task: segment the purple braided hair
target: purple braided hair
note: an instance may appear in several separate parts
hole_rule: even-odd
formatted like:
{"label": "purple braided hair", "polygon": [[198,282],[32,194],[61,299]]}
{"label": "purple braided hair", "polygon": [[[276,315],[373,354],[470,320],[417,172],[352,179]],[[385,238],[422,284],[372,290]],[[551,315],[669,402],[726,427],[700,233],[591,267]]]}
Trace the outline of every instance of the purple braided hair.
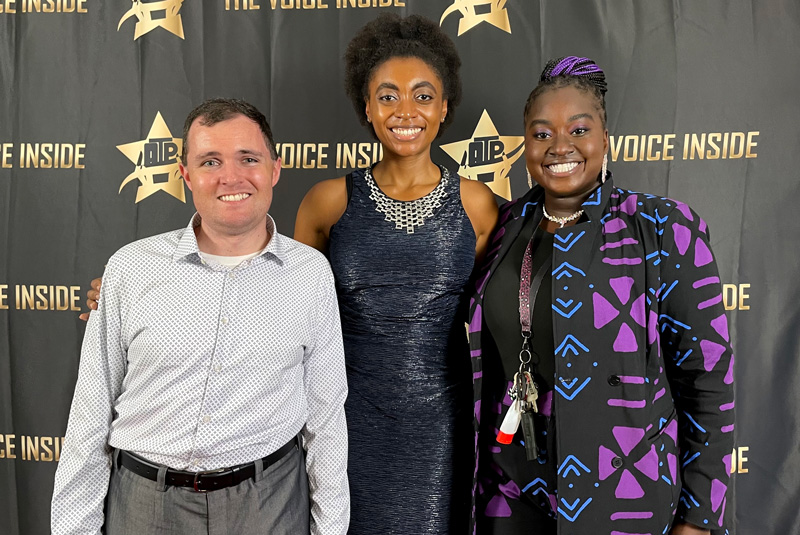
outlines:
{"label": "purple braided hair", "polygon": [[555,59],[549,61],[541,75],[540,82],[544,82],[557,76],[565,76],[584,77],[599,89],[604,95],[607,90],[604,73],[596,63],[588,58],[573,56],[569,56],[561,58]]}
{"label": "purple braided hair", "polygon": [[603,125],[606,121],[605,100],[604,96],[607,90],[607,86],[603,70],[592,60],[588,58],[573,56],[567,56],[549,60],[541,74],[539,83],[531,93],[526,103],[524,115],[526,118],[534,100],[546,90],[570,85],[589,92],[594,95],[598,103],[598,108],[602,113]]}

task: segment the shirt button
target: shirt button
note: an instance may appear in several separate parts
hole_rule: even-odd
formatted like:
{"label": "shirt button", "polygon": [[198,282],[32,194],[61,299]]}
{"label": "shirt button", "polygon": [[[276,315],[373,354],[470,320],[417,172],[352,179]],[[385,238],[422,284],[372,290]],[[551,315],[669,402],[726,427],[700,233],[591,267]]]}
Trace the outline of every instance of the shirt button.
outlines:
{"label": "shirt button", "polygon": [[230,272],[229,274],[229,278],[233,279],[235,278],[235,274],[234,272]]}
{"label": "shirt button", "polygon": [[202,419],[203,423],[209,423],[211,419],[212,418],[208,415],[205,415]]}
{"label": "shirt button", "polygon": [[229,320],[228,319],[227,317],[223,317],[222,319],[221,317],[221,322],[223,325],[227,325]]}
{"label": "shirt button", "polygon": [[218,373],[221,371],[221,365],[218,364],[213,367],[214,371]]}
{"label": "shirt button", "polygon": [[608,384],[612,386],[618,386],[621,382],[621,380],[619,376],[615,375],[610,375],[608,378]]}
{"label": "shirt button", "polygon": [[199,465],[199,461],[197,460],[192,460],[191,463],[191,465],[195,466],[195,467]]}
{"label": "shirt button", "polygon": [[614,468],[617,469],[623,466],[624,463],[621,457],[614,457],[611,463]]}

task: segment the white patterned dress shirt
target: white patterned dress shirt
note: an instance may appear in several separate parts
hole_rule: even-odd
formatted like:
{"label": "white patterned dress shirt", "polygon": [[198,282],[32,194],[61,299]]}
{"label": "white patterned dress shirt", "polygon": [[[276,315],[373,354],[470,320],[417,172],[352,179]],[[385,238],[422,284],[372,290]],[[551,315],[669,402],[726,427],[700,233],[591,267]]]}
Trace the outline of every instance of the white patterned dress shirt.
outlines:
{"label": "white patterned dress shirt", "polygon": [[107,263],[98,311],[91,313],[82,347],[78,378],[52,500],[51,526],[53,534],[98,534],[104,522],[104,500],[108,490],[112,448],[131,451],[151,461],[177,469],[195,471],[234,466],[267,456],[301,432],[304,443],[311,501],[311,534],[346,534],[349,521],[349,494],[347,478],[347,433],[344,410],[347,389],[339,314],[332,273],[325,257],[317,251],[277,233],[270,217],[267,226],[273,238],[259,255],[232,269],[201,260],[193,228],[201,221],[197,213],[186,228],[137,241],[120,249]]}

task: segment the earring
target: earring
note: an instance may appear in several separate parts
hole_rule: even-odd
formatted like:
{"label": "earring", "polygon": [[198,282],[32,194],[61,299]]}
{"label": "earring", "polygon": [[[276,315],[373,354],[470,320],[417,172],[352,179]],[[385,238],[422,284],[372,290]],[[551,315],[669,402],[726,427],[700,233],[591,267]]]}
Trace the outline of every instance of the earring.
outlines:
{"label": "earring", "polygon": [[441,118],[441,123],[444,123],[446,118],[446,116]]}
{"label": "earring", "polygon": [[527,182],[530,190],[533,186],[533,182],[532,177],[529,171],[526,166]]}
{"label": "earring", "polygon": [[367,122],[370,123],[371,123],[371,119],[368,115],[367,117]]}
{"label": "earring", "polygon": [[604,154],[604,156],[601,173],[601,184],[605,183],[606,179],[607,169],[607,165],[608,161],[607,154]]}

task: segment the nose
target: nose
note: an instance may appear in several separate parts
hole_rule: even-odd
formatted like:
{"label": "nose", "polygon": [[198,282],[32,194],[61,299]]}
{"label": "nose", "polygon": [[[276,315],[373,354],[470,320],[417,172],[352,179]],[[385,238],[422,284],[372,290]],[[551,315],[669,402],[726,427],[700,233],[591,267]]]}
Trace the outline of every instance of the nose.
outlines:
{"label": "nose", "polygon": [[574,151],[574,145],[569,135],[556,133],[552,138],[552,142],[548,150],[551,155],[564,156],[570,154]]}
{"label": "nose", "polygon": [[417,112],[416,106],[414,100],[411,98],[400,98],[397,105],[395,109],[395,115],[402,118],[410,118],[416,116]]}
{"label": "nose", "polygon": [[237,183],[240,179],[236,169],[231,166],[225,166],[219,174],[219,179],[220,183],[226,185],[233,184]]}

